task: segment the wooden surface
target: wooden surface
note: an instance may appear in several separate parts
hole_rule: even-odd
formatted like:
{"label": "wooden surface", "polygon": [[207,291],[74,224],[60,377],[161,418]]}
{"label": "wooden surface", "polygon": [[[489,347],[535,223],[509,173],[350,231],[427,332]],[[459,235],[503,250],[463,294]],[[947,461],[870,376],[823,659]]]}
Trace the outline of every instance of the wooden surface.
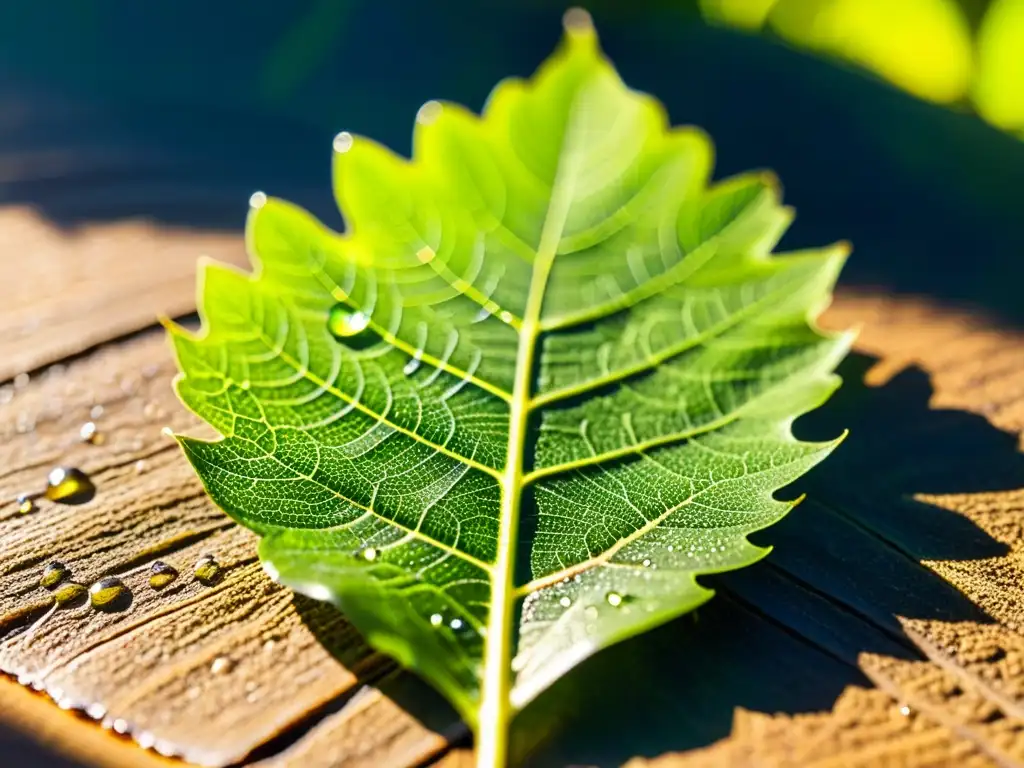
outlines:
{"label": "wooden surface", "polygon": [[[465,729],[439,697],[368,649],[333,609],[295,596],[269,582],[256,561],[253,539],[214,508],[164,428],[202,432],[170,391],[174,365],[155,313],[185,314],[192,309],[194,258],[204,252],[238,261],[242,248],[236,236],[190,233],[137,222],[60,233],[30,211],[0,210],[7,249],[32,256],[15,268],[15,298],[0,310],[0,577],[0,668],[12,678],[0,681],[0,721],[29,765],[32,741],[41,743],[54,764],[161,766],[160,752],[204,765],[349,766],[465,765]],[[842,368],[847,384],[830,406],[797,425],[830,436],[849,425],[852,435],[822,470],[800,485],[810,498],[762,541],[776,546],[771,558],[744,572],[710,580],[720,596],[693,616],[598,656],[572,682],[566,734],[535,753],[532,765],[619,764],[667,766],[1024,765],[1024,378],[1024,335],[973,313],[859,288],[842,292],[827,319],[833,327],[863,326],[855,357]],[[109,614],[84,607],[50,611],[50,594],[37,586],[42,566],[59,558],[85,585],[104,575],[119,574],[131,589],[131,605]],[[37,512],[22,516],[12,500],[18,492],[38,489],[53,465],[78,465],[97,482],[96,499],[79,507],[41,503]],[[172,563],[182,576],[163,592],[148,588],[145,574],[154,558]],[[213,553],[225,570],[220,583],[208,587],[192,578],[192,565],[201,554]],[[18,685],[16,678],[83,714],[77,717]],[[92,418],[103,440],[83,444],[78,428]]]}

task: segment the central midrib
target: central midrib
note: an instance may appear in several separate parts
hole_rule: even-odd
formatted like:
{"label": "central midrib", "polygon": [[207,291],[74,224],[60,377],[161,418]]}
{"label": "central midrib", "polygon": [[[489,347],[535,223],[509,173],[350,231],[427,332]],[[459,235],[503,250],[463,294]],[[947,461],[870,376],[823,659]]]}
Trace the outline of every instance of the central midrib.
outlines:
{"label": "central midrib", "polygon": [[[515,600],[514,565],[523,483],[526,439],[533,386],[533,371],[538,337],[541,330],[541,315],[546,287],[567,218],[574,189],[571,154],[563,154],[556,172],[552,195],[541,232],[517,349],[515,378],[510,406],[510,416],[506,466],[501,480],[502,492],[496,560],[491,579],[490,617],[485,650],[481,700],[477,731],[477,766],[495,768],[507,764],[510,708],[512,626]],[[568,121],[563,146],[567,144],[572,125]],[[569,109],[570,121],[574,110]]]}

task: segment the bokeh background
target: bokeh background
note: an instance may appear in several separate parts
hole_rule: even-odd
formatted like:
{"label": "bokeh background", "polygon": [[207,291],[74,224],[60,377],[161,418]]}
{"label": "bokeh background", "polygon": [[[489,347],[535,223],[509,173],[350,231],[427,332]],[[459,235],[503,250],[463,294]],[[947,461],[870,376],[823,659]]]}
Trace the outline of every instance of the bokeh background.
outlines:
{"label": "bokeh background", "polygon": [[[239,230],[250,194],[257,189],[298,202],[340,227],[329,189],[330,140],[340,129],[367,134],[407,154],[415,109],[430,97],[455,100],[478,109],[498,78],[529,74],[556,43],[566,4],[552,0],[436,0],[308,0],[286,3],[257,0],[181,0],[171,3],[49,1],[0,4],[0,204],[29,204],[60,226],[141,216],[168,223]],[[1019,322],[1024,314],[1020,293],[1024,239],[1024,0],[649,0],[645,2],[594,1],[590,6],[604,45],[629,84],[663,99],[675,123],[696,123],[717,141],[719,176],[765,166],[776,170],[799,217],[784,246],[808,245],[846,238],[856,247],[843,281],[977,304]]]}

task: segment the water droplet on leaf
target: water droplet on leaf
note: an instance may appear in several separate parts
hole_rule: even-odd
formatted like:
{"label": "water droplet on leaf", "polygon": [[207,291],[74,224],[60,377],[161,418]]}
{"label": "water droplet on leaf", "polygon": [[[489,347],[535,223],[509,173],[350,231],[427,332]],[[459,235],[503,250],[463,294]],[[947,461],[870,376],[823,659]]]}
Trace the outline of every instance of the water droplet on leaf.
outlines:
{"label": "water droplet on leaf", "polygon": [[379,336],[369,327],[370,316],[360,311],[354,311],[345,304],[337,304],[330,311],[328,317],[328,329],[333,336],[350,348],[359,350],[364,349],[380,341]]}
{"label": "water droplet on leaf", "polygon": [[564,608],[569,608],[572,604],[572,600],[567,596],[560,597],[559,604]]}
{"label": "water droplet on leaf", "polygon": [[439,613],[435,613],[430,616],[430,621],[431,625],[436,627],[441,625],[443,622],[443,616]]}
{"label": "water droplet on leaf", "polygon": [[368,561],[372,561],[376,559],[378,553],[376,549],[372,547],[367,547],[362,553],[364,558]]}
{"label": "water droplet on leaf", "polygon": [[462,628],[464,624],[462,620],[458,618],[454,618],[449,624],[450,628],[454,630],[458,630]]}
{"label": "water droplet on leaf", "polygon": [[346,153],[352,148],[354,141],[352,134],[344,130],[336,135],[333,141],[333,147],[336,152],[341,153]]}
{"label": "water droplet on leaf", "polygon": [[252,194],[249,201],[249,206],[257,211],[266,205],[268,199],[266,194],[260,190]]}
{"label": "water droplet on leaf", "polygon": [[617,607],[621,605],[623,601],[622,595],[613,591],[606,594],[606,602],[613,607]]}

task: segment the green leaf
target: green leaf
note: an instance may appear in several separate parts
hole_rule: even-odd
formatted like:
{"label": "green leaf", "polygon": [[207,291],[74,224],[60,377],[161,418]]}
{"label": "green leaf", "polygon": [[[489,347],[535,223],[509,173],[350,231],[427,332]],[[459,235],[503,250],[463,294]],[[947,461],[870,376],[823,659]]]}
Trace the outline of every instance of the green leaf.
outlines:
{"label": "green leaf", "polygon": [[658,101],[627,89],[602,54],[586,14],[571,11],[562,47],[531,80],[500,83],[480,118],[453,104],[427,103],[418,114],[411,163],[364,138],[341,133],[335,141],[335,190],[348,230],[339,236],[288,203],[256,195],[247,228],[255,275],[206,262],[201,272],[201,334],[171,330],[182,373],[176,384],[183,401],[224,436],[214,443],[183,437],[180,442],[216,504],[263,537],[260,552],[267,570],[298,591],[337,604],[374,645],[418,672],[446,695],[476,730],[480,765],[504,764],[511,717],[583,658],[697,607],[712,595],[695,577],[749,565],[766,554],[745,537],[779,519],[794,505],[771,496],[823,458],[836,443],[800,443],[790,433],[793,419],[823,402],[839,383],[832,371],[849,346],[850,335],[824,335],[814,327],[847,252],[846,245],[773,257],[771,251],[792,219],[769,175],[747,175],[709,186],[712,150],[708,137],[693,128],[669,129]]}

